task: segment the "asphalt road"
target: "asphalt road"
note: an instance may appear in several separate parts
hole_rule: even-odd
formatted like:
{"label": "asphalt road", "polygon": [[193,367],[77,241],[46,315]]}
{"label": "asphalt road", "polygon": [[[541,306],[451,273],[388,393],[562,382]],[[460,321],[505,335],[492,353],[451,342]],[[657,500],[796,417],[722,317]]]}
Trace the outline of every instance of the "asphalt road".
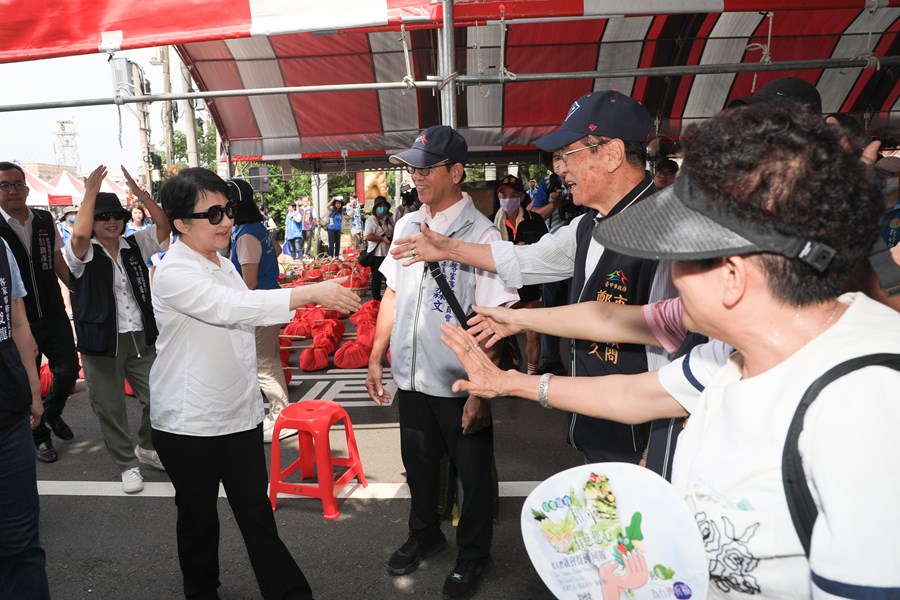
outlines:
{"label": "asphalt road", "polygon": [[[52,465],[37,464],[41,502],[41,539],[46,552],[51,592],[55,599],[173,599],[182,597],[175,539],[175,505],[166,474],[143,466],[146,489],[130,497],[121,493],[120,474],[107,454],[81,382],[66,408],[65,417],[77,436],[71,443],[53,439],[61,459]],[[443,524],[450,543],[447,551],[426,561],[414,574],[395,578],[386,573],[383,563],[406,538],[409,503],[400,455],[396,406],[377,407],[365,396],[363,371],[332,370],[310,374],[296,374],[290,386],[291,402],[314,398],[331,398],[344,405],[352,419],[369,487],[352,484],[341,493],[339,520],[325,521],[317,499],[280,497],[275,515],[283,539],[309,579],[319,600],[418,598],[439,598],[443,580],[455,564],[456,548],[451,524]],[[495,566],[476,597],[497,600],[553,598],[531,565],[521,538],[519,520],[524,498],[537,483],[559,471],[582,463],[581,454],[564,444],[566,415],[519,400],[499,399],[494,402],[496,460],[501,483],[500,517],[494,532],[493,555]],[[252,599],[261,597],[225,495],[219,502],[221,527],[220,562],[222,600]],[[128,402],[132,427],[138,422],[139,404],[133,397]],[[331,438],[335,453],[344,448],[343,433],[334,431]],[[296,449],[296,437],[282,442]]]}

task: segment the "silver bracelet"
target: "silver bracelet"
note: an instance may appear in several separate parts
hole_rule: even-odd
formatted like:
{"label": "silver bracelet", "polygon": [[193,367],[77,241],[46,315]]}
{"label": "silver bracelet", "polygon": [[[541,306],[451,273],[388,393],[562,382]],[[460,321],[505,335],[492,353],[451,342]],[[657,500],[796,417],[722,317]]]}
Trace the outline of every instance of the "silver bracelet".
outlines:
{"label": "silver bracelet", "polygon": [[538,391],[538,401],[541,406],[548,409],[552,408],[549,402],[548,394],[549,388],[549,381],[553,374],[551,373],[546,373],[541,376]]}

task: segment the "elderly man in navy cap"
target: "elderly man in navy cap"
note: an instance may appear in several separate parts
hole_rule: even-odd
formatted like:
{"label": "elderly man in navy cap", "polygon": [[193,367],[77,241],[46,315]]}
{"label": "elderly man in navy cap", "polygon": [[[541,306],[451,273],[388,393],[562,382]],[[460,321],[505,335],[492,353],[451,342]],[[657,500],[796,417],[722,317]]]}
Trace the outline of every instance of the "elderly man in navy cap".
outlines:
{"label": "elderly man in navy cap", "polygon": [[[499,277],[451,259],[426,266],[422,260],[412,268],[400,268],[398,261],[388,254],[380,268],[388,286],[381,302],[366,384],[370,396],[379,405],[392,401],[382,385],[382,360],[390,344],[394,379],[397,385],[402,456],[411,496],[408,539],[389,559],[386,570],[394,576],[412,573],[422,560],[445,549],[447,542],[439,524],[438,503],[441,457],[448,453],[462,484],[464,498],[457,533],[458,559],[443,587],[443,599],[469,598],[474,593],[491,565],[493,432],[489,404],[479,397],[452,391],[452,383],[466,374],[452,351],[440,342],[440,324],[459,322],[451,303],[455,301],[467,313],[473,304],[494,306],[511,304],[519,300],[515,290],[506,288]],[[407,166],[423,207],[400,218],[394,232],[407,237],[425,228],[472,243],[485,244],[501,239],[498,229],[474,207],[472,199],[461,190],[468,153],[465,138],[448,126],[433,126],[420,133],[410,149],[390,157],[393,163]]]}
{"label": "elderly man in navy cap", "polygon": [[[574,196],[574,201],[590,209],[569,225],[529,246],[517,246],[509,242],[494,242],[489,246],[435,235],[432,231],[396,241],[394,256],[407,264],[448,258],[499,274],[505,283],[513,287],[572,278],[569,303],[599,300],[621,304],[643,304],[677,295],[667,269],[657,268],[657,261],[631,257],[605,249],[591,238],[596,223],[614,216],[657,191],[646,167],[646,140],[651,121],[648,111],[637,101],[614,90],[585,94],[573,103],[559,129],[535,142],[539,148],[553,153],[553,167]],[[616,461],[639,463],[648,440],[650,424],[626,425],[574,414],[569,425],[569,443],[582,451],[589,462]],[[668,361],[660,349],[633,344],[597,343],[573,339],[570,375],[633,374],[660,367]]]}

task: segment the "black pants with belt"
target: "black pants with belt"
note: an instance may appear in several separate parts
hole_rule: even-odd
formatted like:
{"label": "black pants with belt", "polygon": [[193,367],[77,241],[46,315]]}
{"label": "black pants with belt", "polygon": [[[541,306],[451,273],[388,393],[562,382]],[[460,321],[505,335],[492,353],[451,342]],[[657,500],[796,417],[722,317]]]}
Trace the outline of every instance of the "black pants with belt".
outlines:
{"label": "black pants with belt", "polygon": [[313,598],[308,582],[278,534],[272,508],[267,495],[268,481],[261,424],[256,429],[222,436],[203,437],[173,434],[154,429],[152,433],[155,447],[176,490],[178,556],[184,579],[185,598],[211,600],[218,598],[219,576],[218,547],[219,543],[218,490],[221,481],[245,543],[253,570],[263,596],[268,600]]}
{"label": "black pants with belt", "polygon": [[401,442],[401,452],[411,496],[409,530],[426,544],[431,544],[439,537],[440,525],[438,510],[440,483],[440,461],[446,450],[457,471],[463,490],[460,519],[457,530],[457,543],[460,559],[471,560],[485,558],[490,555],[493,525],[492,506],[493,498],[492,485],[493,425],[472,434],[463,435],[461,421],[466,398],[448,398],[431,396],[416,392],[399,390],[397,396],[398,401]]}

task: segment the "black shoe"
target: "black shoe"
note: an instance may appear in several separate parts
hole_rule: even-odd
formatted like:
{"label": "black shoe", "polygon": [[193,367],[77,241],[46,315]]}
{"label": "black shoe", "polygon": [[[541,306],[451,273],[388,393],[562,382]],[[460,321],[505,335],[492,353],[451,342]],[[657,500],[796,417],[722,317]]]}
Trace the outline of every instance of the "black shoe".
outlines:
{"label": "black shoe", "polygon": [[45,421],[52,431],[58,438],[68,441],[73,439],[74,435],[71,429],[64,421],[61,416],[58,416],[53,418],[47,419]]}
{"label": "black shoe", "polygon": [[483,559],[469,560],[458,559],[457,563],[453,571],[445,580],[442,595],[443,600],[459,600],[468,598],[475,594],[484,576],[492,568],[492,559],[488,557]]}
{"label": "black shoe", "polygon": [[421,561],[434,555],[446,549],[447,545],[446,537],[441,533],[439,540],[430,546],[424,547],[419,539],[411,534],[405,544],[392,555],[386,565],[389,573],[393,575],[406,575],[416,570],[421,562]]}
{"label": "black shoe", "polygon": [[36,457],[39,462],[46,463],[52,463],[58,460],[57,454],[50,441],[49,440],[40,444],[36,448]]}

